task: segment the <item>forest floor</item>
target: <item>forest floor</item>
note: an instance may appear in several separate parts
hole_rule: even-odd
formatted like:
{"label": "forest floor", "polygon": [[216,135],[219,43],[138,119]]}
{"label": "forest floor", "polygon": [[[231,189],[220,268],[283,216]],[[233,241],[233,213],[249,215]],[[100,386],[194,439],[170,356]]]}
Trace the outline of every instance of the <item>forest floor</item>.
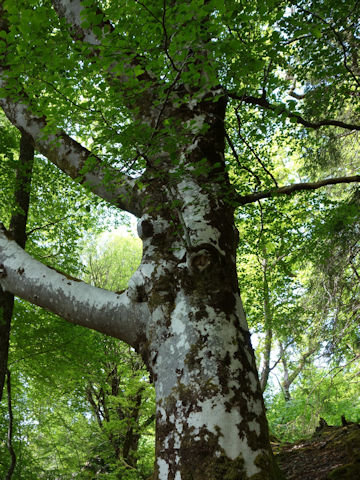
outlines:
{"label": "forest floor", "polygon": [[329,426],[324,423],[319,426],[313,436],[309,439],[297,442],[293,444],[288,443],[272,442],[273,450],[275,454],[279,465],[285,475],[287,480],[360,480],[360,424],[355,424],[351,423],[341,426]]}

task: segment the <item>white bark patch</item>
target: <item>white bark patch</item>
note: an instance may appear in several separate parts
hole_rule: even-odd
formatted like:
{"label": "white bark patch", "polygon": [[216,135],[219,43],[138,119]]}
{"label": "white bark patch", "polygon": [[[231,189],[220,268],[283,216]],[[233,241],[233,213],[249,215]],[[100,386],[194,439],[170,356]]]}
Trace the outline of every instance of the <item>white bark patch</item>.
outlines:
{"label": "white bark patch", "polygon": [[248,422],[248,425],[249,429],[256,432],[257,436],[260,436],[261,428],[259,422],[258,422],[255,420]]}
{"label": "white bark patch", "polygon": [[200,132],[205,122],[205,115],[195,115],[192,119],[187,122],[187,126],[191,131],[194,134],[196,134]]}
{"label": "white bark patch", "polygon": [[[195,335],[194,330],[189,319],[196,311],[189,304],[185,296],[180,292],[177,297],[175,302],[176,306],[171,316],[171,324],[169,329],[164,329],[164,333],[168,338],[155,347],[158,353],[156,365],[154,367],[154,371],[157,375],[158,379],[155,384],[157,399],[167,398],[171,393],[173,389],[177,385],[178,377],[176,373],[176,369],[184,369],[184,377],[182,377],[182,382],[187,383],[187,377],[190,375],[185,364],[185,359]],[[159,322],[164,314],[159,306],[153,313],[152,318],[152,323],[154,324]],[[159,334],[159,327],[156,327]],[[167,336],[170,332],[170,337]]]}
{"label": "white bark patch", "polygon": [[183,302],[178,302],[180,303],[177,303],[174,311],[172,317],[173,319],[171,325],[171,329],[174,334],[174,335],[178,336],[179,334],[181,337],[185,330],[186,326],[186,325],[183,320],[187,315],[188,313],[187,305]]}
{"label": "white bark patch", "polygon": [[191,178],[187,178],[178,183],[178,190],[181,198],[183,199],[184,205],[182,209],[182,215],[184,219],[185,225],[188,231],[191,244],[192,247],[203,244],[212,244],[223,256],[226,253],[220,248],[219,243],[221,232],[209,224],[204,218],[211,213],[209,196],[201,192],[199,185]]}
{"label": "white bark patch", "polygon": [[154,264],[148,263],[144,263],[146,264],[142,264],[141,267],[140,271],[142,276],[146,278],[150,278],[155,269],[155,268]]}
{"label": "white bark patch", "polygon": [[251,372],[247,372],[247,376],[248,376],[250,382],[251,390],[255,393],[258,389],[258,381],[254,373],[250,371]]}
{"label": "white bark patch", "polygon": [[169,468],[168,463],[167,465],[166,461],[161,458],[159,458],[158,457],[157,462],[159,469],[159,480],[168,480]]}
{"label": "white bark patch", "polygon": [[229,459],[234,460],[241,455],[243,456],[246,471],[249,477],[261,471],[255,464],[255,460],[261,451],[257,450],[252,450],[248,444],[246,439],[242,439],[236,426],[242,421],[242,417],[237,409],[233,409],[229,412],[227,412],[224,404],[226,400],[221,396],[217,396],[199,403],[198,406],[200,410],[196,412],[191,412],[187,420],[188,426],[194,428],[193,435],[198,435],[202,426],[215,435],[220,431],[219,444]]}
{"label": "white bark patch", "polygon": [[199,411],[197,412],[191,412],[187,420],[189,427],[194,427],[194,435],[198,434],[201,428],[204,427],[209,431],[216,435],[218,429],[220,429],[221,435],[219,439],[219,443],[229,458],[233,460],[238,457],[241,452],[239,435],[237,429],[233,427],[242,421],[242,418],[238,410],[233,410],[229,412],[225,411],[224,398],[219,396],[217,396],[198,403]]}
{"label": "white bark patch", "polygon": [[[81,4],[80,0],[60,0],[60,1],[55,2],[62,6],[62,10],[66,19],[70,25],[81,27],[82,21],[83,23],[85,19],[82,12],[83,12],[84,8]],[[100,45],[100,41],[94,34],[91,30],[83,29],[84,35],[84,41],[92,45]]]}
{"label": "white bark patch", "polygon": [[157,407],[157,412],[159,413],[160,417],[159,416],[160,421],[165,422],[166,422],[167,418],[166,410],[162,407],[159,404]]}
{"label": "white bark patch", "polygon": [[187,153],[191,153],[193,151],[198,147],[199,143],[199,139],[196,139],[193,143],[186,147],[186,151]]}
{"label": "white bark patch", "polygon": [[262,402],[260,400],[256,399],[257,400],[251,399],[247,399],[248,408],[250,412],[252,412],[258,417],[262,414],[263,408]]}

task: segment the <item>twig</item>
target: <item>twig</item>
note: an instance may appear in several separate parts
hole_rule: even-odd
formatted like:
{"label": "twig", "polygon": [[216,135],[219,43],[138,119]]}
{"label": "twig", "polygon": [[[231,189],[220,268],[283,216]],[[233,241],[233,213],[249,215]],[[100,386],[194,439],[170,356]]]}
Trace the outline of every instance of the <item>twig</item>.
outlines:
{"label": "twig", "polygon": [[175,71],[179,72],[182,71],[178,69],[169,53],[168,48],[170,44],[169,38],[167,33],[166,24],[166,0],[163,0],[163,12],[161,24],[163,29],[164,35],[164,50],[166,55]]}
{"label": "twig", "polygon": [[238,154],[232,141],[225,129],[225,137],[228,143],[237,162],[240,168],[246,171],[252,175],[256,180],[257,185],[261,185],[261,181],[259,177],[249,168],[241,164]]}
{"label": "twig", "polygon": [[71,217],[73,215],[68,215],[66,216],[61,218],[53,222],[46,224],[42,226],[36,227],[29,231],[26,235],[28,237],[34,233],[35,231],[42,230],[50,226],[56,225],[57,224],[66,219]]}
{"label": "twig", "polygon": [[276,111],[279,115],[284,114],[289,118],[293,119],[298,123],[303,125],[303,126],[317,130],[324,126],[335,126],[340,128],[344,128],[350,130],[360,130],[360,125],[350,124],[340,121],[331,119],[327,119],[321,120],[317,122],[312,122],[305,119],[300,115],[292,112],[285,108],[284,104],[275,105],[270,103],[266,98],[260,97],[260,98],[249,95],[240,95],[231,92],[227,92],[227,96],[232,99],[238,100],[248,104],[255,105],[263,108],[267,110]]}
{"label": "twig", "polygon": [[261,159],[257,153],[245,138],[241,135],[240,126],[241,122],[238,111],[238,108],[235,109],[235,114],[237,119],[238,125],[238,134],[240,138],[245,144],[249,149],[258,162],[267,174],[270,176],[274,183],[277,188],[279,188],[278,184],[275,178],[272,174],[266,167]]}
{"label": "twig", "polygon": [[335,27],[328,22],[324,19],[318,14],[310,11],[301,7],[299,7],[300,10],[309,15],[311,15],[318,19],[323,23],[328,26],[335,36],[343,51],[343,63],[345,68],[350,74],[353,78],[356,83],[360,86],[360,82],[354,73],[348,65],[347,62],[347,53],[346,48],[339,33],[335,28]]}

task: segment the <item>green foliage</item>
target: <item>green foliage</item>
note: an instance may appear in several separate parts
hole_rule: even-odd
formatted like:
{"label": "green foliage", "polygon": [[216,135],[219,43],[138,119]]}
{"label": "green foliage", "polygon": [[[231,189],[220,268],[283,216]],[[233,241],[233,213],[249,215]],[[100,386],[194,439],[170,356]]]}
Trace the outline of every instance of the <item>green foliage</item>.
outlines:
{"label": "green foliage", "polygon": [[[141,437],[137,453],[140,457],[136,471],[121,464],[110,445],[104,448],[110,436],[129,427],[127,423],[121,425],[113,419],[109,419],[107,430],[100,430],[87,399],[87,389],[91,382],[99,388],[106,386],[109,365],[116,366],[120,357],[124,360],[117,372],[122,392],[129,388],[129,403],[120,406],[130,422],[132,405],[131,398],[140,384],[144,397],[138,419],[141,423],[153,415],[153,393],[148,384],[146,372],[128,349],[96,333],[85,331],[21,300],[17,300],[13,316],[9,367],[12,372],[14,430],[13,445],[18,458],[14,477],[24,480],[70,478],[77,472],[77,478],[90,478],[85,469],[93,452],[101,450],[102,460],[114,477],[122,470],[121,478],[143,478],[151,473],[153,462],[152,421],[143,427],[150,440]],[[84,233],[95,235],[115,219],[112,213],[85,191],[77,191],[70,180],[42,158],[37,158],[33,173],[30,212],[27,228],[28,235],[27,250],[48,264],[80,276],[86,268],[82,266]],[[112,240],[102,241],[92,262],[106,269],[109,288],[125,288],[141,257],[141,245],[134,239],[120,239],[113,236]],[[8,199],[13,197],[13,173],[17,160],[17,134],[4,119],[0,180],[1,188],[0,203],[1,219],[7,224],[11,211]],[[9,464],[9,456],[5,442],[0,441],[0,476],[4,477]],[[8,416],[5,402],[1,405],[0,420],[1,440],[6,438]],[[118,397],[112,396],[110,387],[108,410],[119,411]],[[122,261],[115,254],[115,247],[125,256]],[[139,429],[132,424],[135,433]],[[104,218],[100,223],[98,215]]]}
{"label": "green foliage", "polygon": [[271,432],[281,441],[293,441],[311,436],[318,425],[321,416],[330,425],[341,425],[341,416],[345,415],[347,421],[360,422],[360,405],[358,399],[357,369],[351,366],[343,367],[334,365],[332,369],[311,366],[302,377],[293,392],[291,402],[286,402],[282,394],[268,392],[265,398],[267,407],[267,415]]}
{"label": "green foliage", "polygon": [[124,237],[119,235],[114,233],[100,237],[92,244],[87,242],[83,254],[84,260],[87,267],[87,277],[93,285],[108,289],[114,291],[119,291],[126,288],[131,277],[139,265],[141,260],[142,248],[140,239],[128,236]]}
{"label": "green foliage", "polygon": [[[14,478],[31,479],[73,478],[73,473],[77,472],[77,478],[120,478],[132,480],[146,478],[151,474],[153,466],[154,404],[154,392],[148,381],[148,375],[142,362],[131,348],[118,341],[67,323],[40,309],[18,300],[13,320],[11,363],[12,372],[19,372],[13,381],[17,438],[24,438],[21,443],[15,441],[16,452],[22,451],[23,463],[19,461]],[[86,266],[89,277],[95,284],[111,287],[115,290],[124,288],[141,258],[141,247],[138,240],[128,237],[123,238],[113,234],[106,239],[101,237],[80,256],[85,259],[92,259]],[[131,457],[134,464],[129,466],[121,455],[124,439],[131,428],[134,436],[139,435],[139,440]],[[4,444],[2,458],[8,458]],[[1,424],[6,428],[6,413]],[[107,274],[106,281],[100,272]],[[116,255],[120,250],[123,256]],[[3,469],[8,464],[4,461]]]}
{"label": "green foliage", "polygon": [[[158,154],[165,150],[173,164],[169,182],[180,179],[184,172],[179,159],[195,136],[201,137],[210,126],[160,115],[171,105],[183,112],[190,104],[217,101],[223,91],[229,94],[225,124],[227,139],[225,162],[234,192],[242,194],[271,189],[277,186],[337,174],[353,174],[359,171],[359,137],[356,131],[322,128],[314,132],[299,128],[296,114],[314,122],[331,117],[355,124],[359,119],[359,5],[355,0],[234,2],[191,0],[180,2],[99,1],[100,14],[92,0],[84,0],[84,25],[100,36],[102,20],[111,19],[111,28],[95,55],[88,45],[72,38],[63,20],[59,20],[48,0],[5,0],[4,5],[11,28],[0,32],[0,60],[8,75],[7,94],[16,99],[24,94],[33,113],[48,119],[44,134],[65,129],[106,163],[138,177],[152,158],[154,179],[163,174]],[[268,396],[268,417],[274,433],[287,440],[311,433],[320,415],[335,424],[343,413],[352,420],[358,417],[358,397],[350,376],[356,374],[359,346],[359,192],[344,187],[315,194],[307,192],[287,200],[279,197],[242,207],[235,214],[240,236],[238,255],[239,282],[252,331],[257,334],[257,358],[264,358],[266,332],[271,330],[273,337],[271,365],[278,361],[281,385],[285,376],[284,358],[290,374],[295,372],[300,359],[312,342],[318,342],[317,359],[310,358],[292,387],[292,400],[287,402],[270,381]],[[20,458],[15,475],[20,479],[71,478],[75,470],[80,478],[142,478],[151,472],[153,426],[150,421],[154,398],[142,364],[132,351],[117,342],[68,324],[18,299],[13,322],[11,360],[14,382],[16,432],[14,443]],[[42,157],[37,157],[34,172],[27,249],[40,260],[110,290],[123,291],[141,256],[139,241],[111,236],[92,242],[91,237],[109,225],[115,215],[85,189],[77,190],[71,181]],[[2,116],[0,120],[0,214],[6,226],[10,216],[18,135]],[[141,435],[135,453],[136,469],[127,467],[115,451],[131,428]],[[216,164],[211,168],[202,156],[189,166],[196,177],[212,177],[220,185]],[[152,126],[139,119],[137,98],[147,101],[161,113]],[[354,358],[353,370],[334,376],[330,370]],[[0,443],[0,473],[5,472],[7,451]],[[1,405],[0,438],[5,438],[6,412]],[[110,415],[98,417],[96,407],[106,407]],[[134,58],[142,60],[130,72],[127,66]],[[90,156],[82,171],[89,171],[95,160]],[[144,74],[149,72],[158,79],[153,85]],[[285,346],[285,356],[279,357],[279,341]],[[266,106],[245,101],[250,95]],[[142,397],[136,418],[132,415]],[[320,367],[326,359],[332,367]]]}

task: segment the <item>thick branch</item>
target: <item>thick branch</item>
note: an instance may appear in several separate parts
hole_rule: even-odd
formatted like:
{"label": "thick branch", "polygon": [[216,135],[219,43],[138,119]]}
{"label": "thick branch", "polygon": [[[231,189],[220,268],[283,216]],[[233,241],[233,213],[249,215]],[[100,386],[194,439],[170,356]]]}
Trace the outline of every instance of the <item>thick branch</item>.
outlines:
{"label": "thick branch", "polygon": [[[102,198],[137,216],[141,215],[139,192],[136,186],[136,181],[113,168],[104,164],[101,159],[93,154],[69,136],[62,132],[49,135],[44,135],[43,130],[46,126],[46,119],[42,117],[37,117],[30,112],[29,107],[22,103],[16,103],[8,98],[0,98],[0,104],[11,123],[21,131],[31,136],[38,151],[46,157],[66,174],[80,183],[85,184],[93,192]],[[5,87],[5,81],[1,77],[0,69],[0,87]]]}
{"label": "thick branch", "polygon": [[[91,27],[86,20],[86,12],[85,8],[82,4],[82,0],[52,0],[52,4],[59,17],[65,19],[69,26],[72,37],[94,47],[92,50],[92,55],[97,56],[101,55],[99,48],[106,37],[114,31],[113,25],[105,17],[95,1],[91,7],[93,12],[96,13],[96,29]],[[133,68],[141,66],[144,70],[137,78],[142,81],[155,81],[155,79],[145,70],[142,59],[139,54],[132,51],[125,52],[117,52],[117,57],[112,66],[112,70],[116,64],[121,64],[124,70],[124,75],[114,75],[109,71],[109,79],[116,78],[117,82],[124,82],[128,81],[130,77],[135,78]]]}
{"label": "thick branch", "polygon": [[118,294],[92,286],[65,276],[35,260],[9,238],[8,232],[2,227],[0,231],[0,285],[3,289],[32,303],[42,307],[64,318],[72,323],[90,328],[120,339],[132,346],[136,346],[147,318],[148,312],[147,303],[132,302],[126,293]]}
{"label": "thick branch", "polygon": [[360,130],[360,125],[353,124],[349,124],[341,121],[331,119],[327,119],[321,120],[317,122],[312,122],[305,119],[300,115],[292,112],[286,109],[284,105],[271,104],[266,98],[260,97],[261,98],[245,95],[239,95],[231,93],[228,93],[228,97],[234,99],[239,100],[248,104],[256,105],[265,109],[270,110],[275,112],[279,115],[285,115],[289,118],[302,125],[306,127],[311,128],[316,130],[324,126],[333,126],[353,130]]}
{"label": "thick branch", "polygon": [[355,183],[360,182],[360,175],[354,175],[356,176],[342,177],[338,177],[322,180],[317,182],[301,183],[293,184],[270,190],[241,196],[240,194],[237,198],[238,205],[243,205],[255,202],[262,199],[270,198],[285,194],[285,195],[289,195],[293,193],[298,191],[311,190],[315,190],[324,186],[328,185],[332,185],[346,183]]}
{"label": "thick branch", "polygon": [[[53,7],[61,18],[64,18],[72,28],[72,35],[76,38],[85,42],[91,45],[97,46],[101,44],[101,38],[95,34],[91,28],[84,28],[81,24],[85,22],[84,13],[84,8],[80,0],[52,0]],[[97,25],[101,32],[101,35],[105,35],[105,30],[109,33],[114,29],[110,22],[104,21],[103,16],[100,11],[98,11],[99,21],[101,17],[101,21]]]}

